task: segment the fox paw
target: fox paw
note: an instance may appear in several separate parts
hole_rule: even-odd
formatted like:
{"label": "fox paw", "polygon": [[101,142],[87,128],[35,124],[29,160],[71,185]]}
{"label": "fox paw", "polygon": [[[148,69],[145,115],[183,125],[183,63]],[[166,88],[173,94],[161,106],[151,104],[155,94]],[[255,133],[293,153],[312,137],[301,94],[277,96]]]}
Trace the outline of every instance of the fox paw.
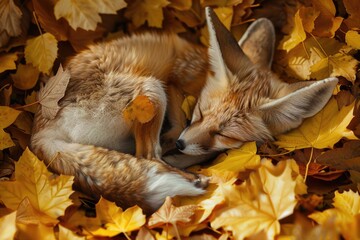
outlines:
{"label": "fox paw", "polygon": [[199,174],[195,176],[197,176],[197,177],[194,181],[194,185],[199,188],[204,189],[208,187],[210,178],[206,176]]}

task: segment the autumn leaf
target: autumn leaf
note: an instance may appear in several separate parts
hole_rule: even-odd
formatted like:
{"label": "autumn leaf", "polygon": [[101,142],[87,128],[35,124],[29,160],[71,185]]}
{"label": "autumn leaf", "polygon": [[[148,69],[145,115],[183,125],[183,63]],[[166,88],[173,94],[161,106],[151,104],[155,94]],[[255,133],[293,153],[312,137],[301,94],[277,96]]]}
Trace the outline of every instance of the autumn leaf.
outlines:
{"label": "autumn leaf", "polygon": [[3,129],[11,125],[16,119],[21,112],[9,107],[5,106],[0,106],[0,150],[1,150],[14,146],[14,144],[9,134],[4,131]]}
{"label": "autumn leaf", "polygon": [[314,6],[320,13],[318,18],[316,18],[315,23],[315,28],[312,33],[317,36],[322,37],[334,37],[336,32],[339,28],[344,18],[337,16],[335,18],[336,10],[333,0],[319,0],[317,1],[312,1],[312,2]]}
{"label": "autumn leaf", "polygon": [[339,148],[328,151],[316,158],[316,162],[324,165],[333,167],[337,169],[350,170],[355,170],[360,172],[360,141],[349,141],[344,144],[342,148]]}
{"label": "autumn leaf", "polygon": [[110,202],[103,198],[101,198],[97,204],[96,207],[97,218],[105,225],[105,229],[97,229],[91,233],[98,236],[107,236],[112,237],[117,235],[121,233],[125,233],[140,229],[140,227],[144,225],[146,221],[145,216],[142,212],[141,208],[137,206],[130,207],[124,211],[114,203]]}
{"label": "autumn leaf", "polygon": [[311,72],[311,77],[318,79],[323,79],[329,77],[333,77],[342,76],[349,80],[355,81],[356,75],[356,66],[358,65],[358,61],[354,58],[352,56],[341,53],[337,53],[334,55],[325,57],[310,67]]}
{"label": "autumn leaf", "polygon": [[65,95],[65,91],[70,79],[70,74],[68,70],[63,70],[61,64],[55,76],[51,77],[48,81],[45,86],[41,88],[38,94],[38,98],[41,106],[42,115],[46,118],[50,119],[54,119],[60,109],[58,105],[58,101]]}
{"label": "autumn leaf", "polygon": [[314,220],[321,225],[326,223],[326,221],[332,217],[335,221],[335,225],[339,228],[341,233],[345,235],[348,230],[346,225],[351,222],[356,220],[355,216],[360,214],[360,197],[359,193],[350,190],[348,191],[344,191],[343,193],[339,193],[339,191],[335,191],[335,196],[333,199],[333,204],[334,208],[328,209],[322,212],[316,212],[309,215],[309,219],[310,218]]}
{"label": "autumn leaf", "polygon": [[1,239],[6,240],[10,240],[14,239],[16,231],[16,211],[13,212],[4,216],[0,218],[0,225]]}
{"label": "autumn leaf", "polygon": [[208,169],[212,169],[222,171],[230,171],[239,172],[244,171],[247,169],[256,169],[260,164],[260,156],[256,154],[257,150],[255,141],[254,142],[246,143],[241,147],[239,149],[235,149],[229,150],[226,153],[220,154]]}
{"label": "autumn leaf", "polygon": [[347,44],[348,45],[353,48],[356,49],[360,49],[360,34],[356,31],[355,31],[349,30],[351,31],[347,31],[345,36],[345,40]]}
{"label": "autumn leaf", "polygon": [[281,173],[275,176],[263,165],[256,171],[251,173],[249,179],[238,187],[234,186],[227,194],[227,206],[219,209],[211,223],[212,228],[217,229],[222,228],[228,231],[232,231],[233,235],[236,239],[243,239],[265,230],[268,239],[274,239],[275,236],[280,233],[280,220],[290,215],[293,211],[296,204],[295,193],[296,182],[291,178],[292,170],[290,164],[286,164]]}
{"label": "autumn leaf", "polygon": [[346,128],[350,122],[353,116],[352,114],[354,106],[354,103],[348,106],[344,107],[339,111],[336,100],[332,98],[322,110],[314,116],[308,119],[306,119],[300,127],[285,134],[277,136],[278,141],[274,142],[280,147],[290,150],[307,148],[311,147],[320,149],[325,148],[332,148],[334,144],[338,142],[341,138],[346,137],[350,139],[356,139],[352,131],[351,131]]}
{"label": "autumn leaf", "polygon": [[124,117],[126,121],[130,123],[131,122],[136,120],[141,123],[146,123],[152,120],[154,117],[156,113],[155,107],[153,103],[147,96],[139,95],[124,109],[123,114]]}
{"label": "autumn leaf", "polygon": [[30,64],[30,62],[33,66],[38,68],[41,73],[49,74],[53,66],[54,61],[57,57],[57,52],[58,48],[57,45],[57,41],[53,35],[49,33],[45,33],[37,37],[27,40],[25,50],[25,58],[27,63]]}
{"label": "autumn leaf", "polygon": [[0,3],[0,20],[1,24],[0,27],[0,31],[1,33],[4,29],[6,31],[9,36],[17,36],[21,34],[21,25],[20,27],[21,21],[22,13],[20,9],[18,8],[14,2],[14,0],[2,0]]}
{"label": "autumn leaf", "polygon": [[44,163],[37,159],[37,157],[27,149],[26,149],[23,154],[15,165],[15,181],[4,181],[0,182],[1,200],[5,205],[8,208],[16,210],[25,197],[29,198],[31,205],[39,211],[44,213],[53,218],[57,218],[63,215],[65,210],[72,202],[68,197],[73,193],[72,186],[74,176],[60,176],[54,179],[51,177],[52,175],[47,169]]}
{"label": "autumn leaf", "polygon": [[34,67],[30,64],[22,65],[24,64],[19,64],[17,70],[15,74],[11,74],[12,79],[14,82],[14,86],[19,89],[24,90],[28,90],[33,88],[36,84],[40,74],[38,69]]}
{"label": "autumn leaf", "polygon": [[50,240],[57,240],[54,233],[54,229],[53,226],[48,226],[41,223],[37,224],[26,224],[18,223],[17,226],[17,235],[18,239],[35,240],[43,239]]}
{"label": "autumn leaf", "polygon": [[295,15],[294,18],[294,26],[290,35],[284,37],[284,38],[281,43],[280,42],[279,48],[287,51],[288,52],[294,48],[300,43],[304,41],[306,38],[306,34],[300,16],[300,10],[298,10]]}
{"label": "autumn leaf", "polygon": [[1,73],[7,70],[12,70],[16,69],[16,65],[15,62],[18,58],[17,53],[9,53],[5,54],[1,54],[0,57],[0,73]]}
{"label": "autumn leaf", "polygon": [[191,120],[193,111],[196,103],[196,98],[190,95],[184,99],[184,100],[181,106],[181,108],[184,112],[187,119],[190,120]]}
{"label": "autumn leaf", "polygon": [[17,210],[16,219],[17,223],[26,224],[26,225],[30,224],[34,224],[36,225],[41,223],[48,226],[55,226],[59,221],[39,211],[33,207],[28,197],[25,197],[20,203]]}
{"label": "autumn leaf", "polygon": [[357,1],[351,0],[343,0],[343,3],[349,16],[344,21],[348,28],[353,29],[351,28],[357,29],[355,28],[359,28],[360,14],[360,6]]}
{"label": "autumn leaf", "polygon": [[154,27],[161,28],[164,17],[163,12],[163,8],[170,4],[167,0],[135,0],[130,4],[126,10],[125,15],[127,18],[131,19],[135,27],[139,27],[145,23],[146,20],[147,22],[149,27]]}
{"label": "autumn leaf", "polygon": [[291,75],[304,80],[312,78],[323,79],[332,76],[343,76],[349,80],[353,81],[355,78],[358,61],[350,55],[351,48],[335,39],[321,38],[307,38],[303,44],[299,45],[286,54],[284,58],[280,62],[285,66],[285,70]]}
{"label": "autumn leaf", "polygon": [[310,33],[314,30],[315,26],[315,21],[321,12],[312,7],[301,7],[299,10],[299,14],[302,21],[302,23],[303,27],[306,32]]}
{"label": "autumn leaf", "polygon": [[178,239],[180,239],[180,237],[177,230],[177,223],[181,222],[184,223],[191,221],[191,217],[195,214],[195,210],[199,207],[195,205],[189,205],[178,207],[172,205],[172,201],[170,197],[167,197],[163,205],[149,218],[148,225],[151,228],[159,227],[160,226],[170,224],[174,227],[177,234]]}
{"label": "autumn leaf", "polygon": [[224,193],[228,191],[225,190],[231,188],[236,180],[234,177],[223,181],[222,176],[215,176],[218,175],[225,174],[225,172],[216,171],[216,174],[213,170],[213,175],[211,178],[210,183],[206,190],[206,193],[200,196],[193,197],[189,197],[179,196],[175,198],[178,204],[182,206],[191,205],[196,205],[203,210],[202,216],[198,219],[198,223],[202,222],[210,216],[215,208],[225,202],[226,197]]}
{"label": "autumn leaf", "polygon": [[68,21],[70,26],[74,29],[81,28],[85,30],[95,30],[98,23],[102,21],[99,13],[108,14],[116,14],[116,11],[121,9],[125,7],[126,3],[122,0],[114,1],[108,0],[102,1],[98,1],[80,0],[76,1],[66,0],[60,0],[55,3],[54,12],[56,19],[64,18]]}

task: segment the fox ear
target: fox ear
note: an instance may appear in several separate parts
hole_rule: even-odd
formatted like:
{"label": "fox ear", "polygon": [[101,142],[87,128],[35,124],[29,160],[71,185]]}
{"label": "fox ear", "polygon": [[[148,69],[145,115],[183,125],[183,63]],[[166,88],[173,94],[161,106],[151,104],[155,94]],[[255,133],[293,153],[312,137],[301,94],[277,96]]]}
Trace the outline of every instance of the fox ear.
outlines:
{"label": "fox ear", "polygon": [[275,32],[274,27],[271,21],[265,18],[260,18],[253,22],[246,31],[238,43],[241,47],[244,52],[250,59],[254,63],[266,67],[271,68],[275,45]]}
{"label": "fox ear", "polygon": [[311,117],[321,110],[330,98],[334,89],[338,82],[338,78],[330,78],[320,81],[311,81],[285,85],[285,89],[280,90],[287,95],[260,106],[259,111],[261,117],[273,135],[277,135],[283,133],[299,126],[305,118]]}
{"label": "fox ear", "polygon": [[245,74],[251,69],[253,64],[251,62],[244,53],[238,44],[236,40],[232,35],[220,21],[217,16],[211,8],[207,6],[206,11],[206,16],[209,32],[210,43],[209,52],[210,61],[212,69],[215,73],[215,79],[218,81],[227,81],[229,76],[229,70],[231,74],[236,74],[240,73]]}

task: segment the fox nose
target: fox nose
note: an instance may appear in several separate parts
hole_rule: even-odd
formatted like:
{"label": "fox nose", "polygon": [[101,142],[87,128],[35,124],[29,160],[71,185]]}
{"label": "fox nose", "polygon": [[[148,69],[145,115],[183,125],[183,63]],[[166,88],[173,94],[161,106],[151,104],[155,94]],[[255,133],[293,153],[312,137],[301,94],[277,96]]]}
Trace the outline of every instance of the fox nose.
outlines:
{"label": "fox nose", "polygon": [[186,149],[185,148],[185,144],[184,140],[180,139],[178,139],[175,144],[177,149],[182,150]]}

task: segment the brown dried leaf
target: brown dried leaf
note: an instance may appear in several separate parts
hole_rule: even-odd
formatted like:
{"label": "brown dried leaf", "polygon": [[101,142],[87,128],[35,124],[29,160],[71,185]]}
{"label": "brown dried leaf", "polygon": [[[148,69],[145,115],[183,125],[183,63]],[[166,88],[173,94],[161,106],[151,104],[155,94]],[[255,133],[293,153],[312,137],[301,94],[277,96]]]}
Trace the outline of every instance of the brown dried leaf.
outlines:
{"label": "brown dried leaf", "polygon": [[24,64],[19,64],[17,70],[15,74],[11,74],[11,76],[14,82],[14,86],[19,89],[24,90],[28,90],[34,87],[39,77],[40,72],[39,72],[38,68],[35,67],[30,64],[22,65]]}
{"label": "brown dried leaf", "polygon": [[350,141],[345,143],[343,147],[328,151],[318,157],[316,161],[321,164],[333,167],[337,169],[348,170],[353,170],[360,171],[360,141]]}
{"label": "brown dried leaf", "polygon": [[70,79],[70,73],[66,70],[64,71],[61,64],[56,75],[50,78],[46,85],[40,89],[38,96],[39,101],[41,106],[42,115],[46,118],[51,119],[55,118],[56,115],[60,108],[58,105],[58,101],[65,95],[65,91]]}
{"label": "brown dried leaf", "polygon": [[9,36],[17,36],[21,34],[21,21],[22,13],[20,9],[15,5],[14,0],[4,0],[0,1],[0,21],[1,23],[0,28],[0,32],[4,30],[6,31]]}

